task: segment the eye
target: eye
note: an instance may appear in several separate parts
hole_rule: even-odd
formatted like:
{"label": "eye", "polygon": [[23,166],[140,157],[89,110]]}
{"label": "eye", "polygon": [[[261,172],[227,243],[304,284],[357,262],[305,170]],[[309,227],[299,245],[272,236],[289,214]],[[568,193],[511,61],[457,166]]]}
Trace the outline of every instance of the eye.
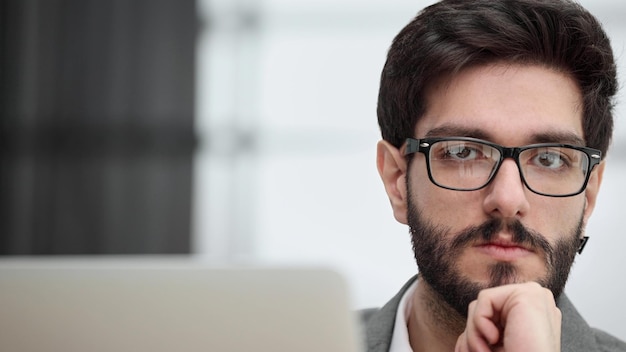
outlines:
{"label": "eye", "polygon": [[537,151],[536,155],[531,159],[533,164],[539,167],[554,170],[570,166],[569,160],[566,155],[557,150],[543,149],[538,151]]}
{"label": "eye", "polygon": [[459,161],[470,161],[480,159],[485,157],[482,152],[482,148],[478,145],[475,145],[471,143],[459,142],[449,142],[447,143],[443,143],[437,154],[439,159],[443,159]]}

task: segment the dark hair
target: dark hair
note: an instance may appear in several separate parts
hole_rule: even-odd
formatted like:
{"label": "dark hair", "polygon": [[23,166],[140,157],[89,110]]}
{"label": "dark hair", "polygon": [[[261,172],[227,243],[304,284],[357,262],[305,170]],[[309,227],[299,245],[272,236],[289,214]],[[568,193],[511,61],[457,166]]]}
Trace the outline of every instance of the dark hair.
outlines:
{"label": "dark hair", "polygon": [[583,127],[587,146],[599,149],[606,155],[613,129],[613,98],[617,90],[616,69],[610,42],[600,23],[586,10],[578,4],[567,0],[479,0],[475,1],[459,0],[445,0],[426,8],[396,36],[392,44],[382,73],[377,111],[382,138],[399,148],[407,137],[413,137],[415,125],[426,109],[425,92],[431,83],[446,75],[452,75],[466,68],[499,62],[542,65],[571,75],[578,84],[582,92],[584,107]]}

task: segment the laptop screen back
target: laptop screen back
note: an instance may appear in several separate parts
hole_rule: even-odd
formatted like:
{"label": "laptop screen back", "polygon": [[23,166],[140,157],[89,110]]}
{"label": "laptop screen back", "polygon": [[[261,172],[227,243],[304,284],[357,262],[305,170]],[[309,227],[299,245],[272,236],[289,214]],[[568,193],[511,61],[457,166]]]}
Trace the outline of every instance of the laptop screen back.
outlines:
{"label": "laptop screen back", "polygon": [[355,319],[349,309],[346,286],[342,278],[331,271],[318,269],[236,268],[213,268],[200,265],[140,264],[129,262],[71,261],[40,261],[0,261],[0,350],[5,351],[220,351],[295,351],[356,352],[358,348]]}

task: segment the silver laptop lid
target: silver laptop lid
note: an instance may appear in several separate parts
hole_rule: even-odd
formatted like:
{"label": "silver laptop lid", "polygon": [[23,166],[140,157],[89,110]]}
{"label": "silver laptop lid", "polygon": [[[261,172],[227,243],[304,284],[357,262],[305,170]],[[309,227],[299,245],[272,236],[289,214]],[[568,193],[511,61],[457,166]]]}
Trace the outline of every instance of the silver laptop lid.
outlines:
{"label": "silver laptop lid", "polygon": [[0,351],[233,351],[298,351],[353,352],[358,350],[355,318],[350,311],[344,279],[332,271],[323,269],[247,268],[217,268],[189,262],[168,261],[34,260],[0,260]]}

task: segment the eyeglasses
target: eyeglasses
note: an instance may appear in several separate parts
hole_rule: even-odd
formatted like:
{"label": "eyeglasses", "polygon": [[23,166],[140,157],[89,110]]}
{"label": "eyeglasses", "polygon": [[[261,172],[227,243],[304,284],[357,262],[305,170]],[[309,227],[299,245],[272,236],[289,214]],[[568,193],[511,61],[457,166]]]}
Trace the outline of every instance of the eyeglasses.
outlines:
{"label": "eyeglasses", "polygon": [[448,137],[442,138],[407,139],[404,155],[410,155],[418,152],[425,154],[429,179],[433,184],[446,189],[461,191],[471,191],[480,189],[486,186],[492,181],[504,159],[509,158],[514,159],[520,172],[521,179],[527,188],[536,194],[555,197],[565,197],[579,194],[585,189],[592,170],[601,160],[601,151],[592,148],[554,143],[545,143],[509,148],[479,139],[464,137]]}

